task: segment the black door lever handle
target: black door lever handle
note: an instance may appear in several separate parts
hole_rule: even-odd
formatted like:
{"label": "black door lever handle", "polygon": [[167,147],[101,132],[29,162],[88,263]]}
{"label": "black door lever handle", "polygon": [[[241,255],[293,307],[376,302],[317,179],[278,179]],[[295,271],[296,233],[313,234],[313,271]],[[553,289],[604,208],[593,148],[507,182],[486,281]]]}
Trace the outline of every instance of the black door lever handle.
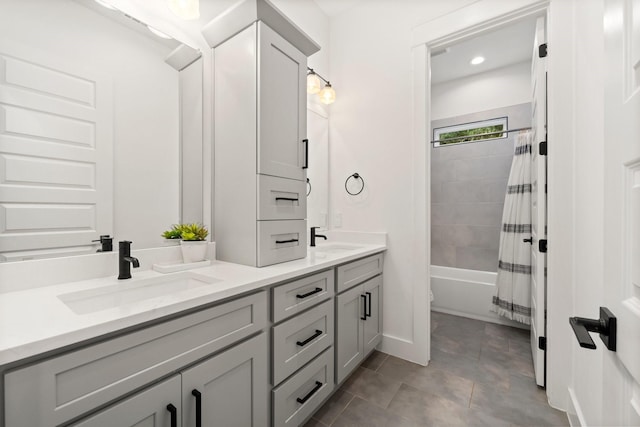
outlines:
{"label": "black door lever handle", "polygon": [[617,320],[610,310],[604,307],[600,307],[600,319],[591,319],[579,317],[573,317],[569,318],[570,324],[582,348],[596,349],[596,345],[588,332],[597,332],[607,348],[611,351],[616,351]]}
{"label": "black door lever handle", "polygon": [[527,243],[525,242],[527,242],[531,244],[533,244],[533,239],[532,237],[530,238],[523,239],[523,242]]}

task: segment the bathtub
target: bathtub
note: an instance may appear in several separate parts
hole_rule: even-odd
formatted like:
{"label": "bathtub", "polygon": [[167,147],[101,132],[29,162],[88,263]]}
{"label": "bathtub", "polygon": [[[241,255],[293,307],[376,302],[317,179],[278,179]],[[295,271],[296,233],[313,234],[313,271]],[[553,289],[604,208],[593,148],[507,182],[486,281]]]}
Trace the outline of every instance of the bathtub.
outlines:
{"label": "bathtub", "polygon": [[434,298],[430,307],[434,311],[466,317],[525,329],[529,329],[529,326],[503,318],[490,311],[492,304],[497,274],[492,272],[462,269],[432,265],[430,268],[431,288]]}

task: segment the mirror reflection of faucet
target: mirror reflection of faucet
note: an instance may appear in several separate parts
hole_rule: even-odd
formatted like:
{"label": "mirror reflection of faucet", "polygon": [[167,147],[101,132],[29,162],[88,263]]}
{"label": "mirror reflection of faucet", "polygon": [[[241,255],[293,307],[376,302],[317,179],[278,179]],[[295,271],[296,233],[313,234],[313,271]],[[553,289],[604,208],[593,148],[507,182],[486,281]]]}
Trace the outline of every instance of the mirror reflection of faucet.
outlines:
{"label": "mirror reflection of faucet", "polygon": [[101,248],[96,251],[97,252],[111,252],[113,249],[113,239],[114,238],[109,235],[101,235],[99,239],[97,240],[92,240],[92,242],[98,242],[101,244]]}
{"label": "mirror reflection of faucet", "polygon": [[326,235],[316,234],[316,229],[321,228],[316,226],[317,227],[311,227],[310,242],[310,246],[315,248],[316,244],[315,242],[316,238],[322,238],[325,240],[327,240],[327,236]]}
{"label": "mirror reflection of faucet", "polygon": [[118,278],[119,280],[128,279],[132,278],[130,268],[132,264],[134,268],[138,268],[140,265],[138,259],[134,257],[131,257],[130,251],[132,242],[130,241],[119,241],[119,273]]}

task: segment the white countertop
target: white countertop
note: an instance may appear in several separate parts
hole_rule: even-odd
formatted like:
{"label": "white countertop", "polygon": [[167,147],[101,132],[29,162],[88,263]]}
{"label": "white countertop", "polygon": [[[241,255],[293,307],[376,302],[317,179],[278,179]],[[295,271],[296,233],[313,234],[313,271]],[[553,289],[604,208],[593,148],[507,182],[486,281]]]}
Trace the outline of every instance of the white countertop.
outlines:
{"label": "white countertop", "polygon": [[[86,314],[76,314],[58,296],[108,286],[122,286],[125,282],[119,281],[114,276],[10,292],[0,294],[0,366],[140,324],[269,286],[281,282],[386,250],[385,244],[359,244],[357,249],[337,253],[315,252],[312,248],[306,258],[262,268],[256,268],[214,260],[210,266],[188,271],[220,280],[212,284],[102,310]],[[141,280],[158,277],[168,277],[177,273],[163,274],[152,270],[140,271],[132,270],[133,279],[128,279],[125,284],[134,284]]]}

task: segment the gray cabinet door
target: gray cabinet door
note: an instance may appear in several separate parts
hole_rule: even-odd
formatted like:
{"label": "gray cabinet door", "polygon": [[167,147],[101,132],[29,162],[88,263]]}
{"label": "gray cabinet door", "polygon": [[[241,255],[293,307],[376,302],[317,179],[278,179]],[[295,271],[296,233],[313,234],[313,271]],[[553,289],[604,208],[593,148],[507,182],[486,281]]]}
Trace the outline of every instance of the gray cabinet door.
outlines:
{"label": "gray cabinet door", "polygon": [[145,390],[106,409],[75,424],[74,427],[167,427],[171,426],[171,415],[167,405],[172,405],[175,412],[176,426],[180,426],[181,406],[181,385],[180,376],[176,375],[167,380]]}
{"label": "gray cabinet door", "polygon": [[363,286],[359,285],[341,294],[336,297],[336,384],[338,384],[363,360],[363,329],[361,323],[361,319],[364,315],[364,299]]}
{"label": "gray cabinet door", "polygon": [[364,288],[364,292],[367,299],[367,305],[366,318],[363,322],[364,356],[368,355],[380,342],[382,338],[382,276],[376,276],[363,284]]}
{"label": "gray cabinet door", "polygon": [[262,22],[258,22],[259,37],[258,138],[258,173],[304,181],[306,177],[305,160],[305,145],[302,140],[306,137],[306,87],[307,58],[291,44]]}
{"label": "gray cabinet door", "polygon": [[182,372],[183,427],[196,427],[197,399],[195,394],[200,393],[202,426],[251,427],[268,426],[269,381],[267,367],[267,354],[268,348],[266,335],[262,333],[255,337]]}

